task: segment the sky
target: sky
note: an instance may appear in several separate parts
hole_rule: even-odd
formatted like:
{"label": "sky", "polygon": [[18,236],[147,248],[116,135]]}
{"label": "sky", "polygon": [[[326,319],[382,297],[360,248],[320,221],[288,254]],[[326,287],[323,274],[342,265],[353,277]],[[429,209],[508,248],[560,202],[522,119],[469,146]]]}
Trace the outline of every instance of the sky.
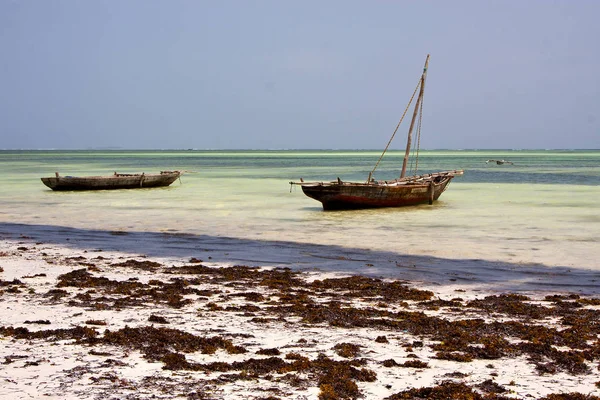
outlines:
{"label": "sky", "polygon": [[[431,55],[424,98],[421,149],[600,149],[600,0],[415,1],[295,0],[235,0],[167,0],[0,0],[0,149],[384,149],[420,77],[427,53]],[[404,149],[409,118],[405,119],[390,149]]]}

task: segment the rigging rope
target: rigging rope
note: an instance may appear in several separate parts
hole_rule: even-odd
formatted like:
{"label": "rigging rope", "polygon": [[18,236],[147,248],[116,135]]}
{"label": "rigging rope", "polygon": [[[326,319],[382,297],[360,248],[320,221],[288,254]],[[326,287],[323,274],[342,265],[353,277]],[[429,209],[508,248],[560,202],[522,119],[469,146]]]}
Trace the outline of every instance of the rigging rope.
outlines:
{"label": "rigging rope", "polygon": [[417,92],[421,84],[421,77],[411,97],[409,102],[406,107],[403,114],[394,131],[384,150],[382,154],[375,165],[373,169],[369,174],[368,178],[367,183],[371,181],[372,176],[382,159],[384,155],[388,149],[396,134],[413,100],[415,95]]}

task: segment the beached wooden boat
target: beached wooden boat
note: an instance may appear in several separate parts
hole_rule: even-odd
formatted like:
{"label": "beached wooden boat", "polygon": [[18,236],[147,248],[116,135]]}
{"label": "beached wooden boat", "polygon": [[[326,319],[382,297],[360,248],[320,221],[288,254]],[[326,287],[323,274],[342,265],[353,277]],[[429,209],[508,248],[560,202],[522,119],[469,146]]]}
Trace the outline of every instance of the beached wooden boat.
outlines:
{"label": "beached wooden boat", "polygon": [[[365,182],[345,182],[339,179],[329,182],[304,182],[301,178],[300,182],[289,182],[293,185],[299,185],[307,196],[319,201],[322,203],[324,210],[333,210],[407,206],[425,203],[431,204],[439,198],[454,177],[463,174],[463,170],[455,170],[432,173],[421,175],[406,176],[407,165],[412,151],[416,160],[415,173],[418,166],[418,146],[412,150],[412,133],[416,124],[419,137],[421,128],[423,96],[429,60],[429,55],[427,55],[423,72],[412,96],[397,126],[381,156]],[[382,158],[389,147],[413,100],[418,90],[418,94],[408,134],[406,150],[400,177],[394,180],[380,181],[374,179],[373,175]]]}
{"label": "beached wooden boat", "polygon": [[123,174],[115,172],[113,175],[105,176],[85,176],[81,177],[71,176],[60,176],[58,172],[55,173],[55,177],[46,177],[41,179],[44,184],[53,190],[58,191],[99,190],[124,189],[147,188],[161,187],[168,186],[181,176],[181,171],[162,171],[158,174]]}

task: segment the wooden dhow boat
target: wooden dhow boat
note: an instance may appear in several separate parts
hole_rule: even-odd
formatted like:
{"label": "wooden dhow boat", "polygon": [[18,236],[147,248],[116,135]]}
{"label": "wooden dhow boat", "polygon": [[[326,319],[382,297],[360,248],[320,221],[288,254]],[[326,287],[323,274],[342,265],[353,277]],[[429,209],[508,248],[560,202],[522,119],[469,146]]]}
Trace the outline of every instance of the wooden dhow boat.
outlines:
{"label": "wooden dhow boat", "polygon": [[[335,210],[409,206],[427,203],[431,204],[439,198],[454,177],[463,174],[463,170],[454,170],[431,173],[420,175],[406,176],[407,165],[410,158],[412,142],[412,133],[416,124],[419,138],[421,127],[423,98],[429,60],[429,55],[427,55],[423,72],[412,96],[394,132],[382,154],[365,182],[346,182],[339,179],[329,182],[304,182],[301,178],[300,182],[290,182],[291,185],[299,185],[307,196],[321,202],[324,210]],[[391,143],[413,101],[418,90],[418,93],[407,138],[407,144],[400,177],[394,180],[380,181],[374,179],[373,175]],[[416,160],[415,173],[418,167],[418,145],[413,151]]]}
{"label": "wooden dhow boat", "polygon": [[71,176],[60,176],[58,172],[55,173],[55,177],[46,177],[41,179],[44,184],[51,189],[57,191],[103,190],[124,189],[149,188],[169,186],[181,176],[181,171],[162,171],[158,174],[123,174],[115,172],[113,175],[105,176],[85,176],[81,177]]}

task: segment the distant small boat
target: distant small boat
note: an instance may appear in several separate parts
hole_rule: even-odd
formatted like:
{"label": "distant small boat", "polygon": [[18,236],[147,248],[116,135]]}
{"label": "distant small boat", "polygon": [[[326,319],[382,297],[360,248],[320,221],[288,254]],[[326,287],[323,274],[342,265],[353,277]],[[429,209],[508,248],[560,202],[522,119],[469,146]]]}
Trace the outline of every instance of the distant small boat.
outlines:
{"label": "distant small boat", "polygon": [[[432,204],[446,189],[452,179],[456,176],[463,175],[463,170],[455,170],[438,172],[420,175],[406,176],[407,164],[411,153],[412,135],[413,128],[417,124],[417,132],[420,139],[420,133],[422,110],[422,103],[429,59],[429,54],[426,59],[422,75],[405,111],[381,156],[365,182],[345,182],[338,178],[337,181],[325,182],[304,182],[301,178],[299,182],[290,182],[291,185],[299,185],[306,196],[321,202],[324,210],[336,210],[408,206],[426,203]],[[413,100],[418,89],[419,93],[416,101],[408,134],[406,150],[400,176],[398,179],[383,181],[374,179],[373,174],[393,139],[401,123]],[[418,166],[418,146],[416,146],[416,158]]]}
{"label": "distant small boat", "polygon": [[490,159],[486,161],[486,164],[492,162],[492,163],[494,162],[498,165],[508,164],[513,165],[514,165],[514,163],[510,161],[502,160],[498,160]]}
{"label": "distant small boat", "polygon": [[49,177],[41,178],[42,182],[48,187],[56,191],[104,190],[123,189],[150,188],[168,186],[181,176],[181,171],[162,171],[158,174],[123,174],[115,172],[112,176],[86,176],[82,177],[70,176],[60,176],[58,172],[55,173],[56,177]]}

